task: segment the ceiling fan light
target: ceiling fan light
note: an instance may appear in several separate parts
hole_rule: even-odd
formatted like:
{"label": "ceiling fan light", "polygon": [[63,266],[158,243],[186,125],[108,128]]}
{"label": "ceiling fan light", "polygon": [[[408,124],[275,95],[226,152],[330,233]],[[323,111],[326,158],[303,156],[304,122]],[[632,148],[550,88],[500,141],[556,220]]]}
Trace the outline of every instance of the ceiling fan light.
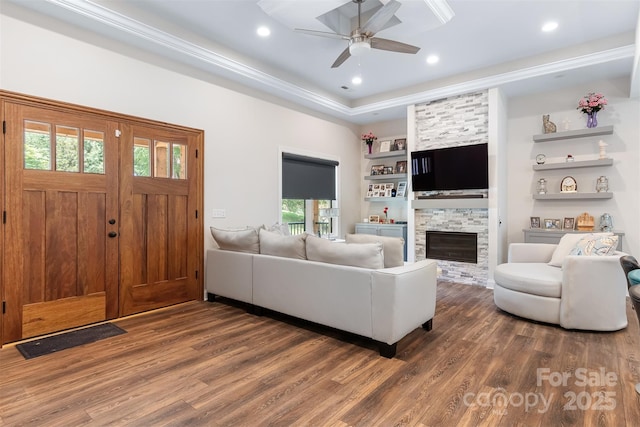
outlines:
{"label": "ceiling fan light", "polygon": [[365,41],[359,41],[357,42],[351,43],[349,47],[349,53],[353,56],[359,56],[364,54],[369,51],[370,51],[371,47],[370,43],[369,43]]}

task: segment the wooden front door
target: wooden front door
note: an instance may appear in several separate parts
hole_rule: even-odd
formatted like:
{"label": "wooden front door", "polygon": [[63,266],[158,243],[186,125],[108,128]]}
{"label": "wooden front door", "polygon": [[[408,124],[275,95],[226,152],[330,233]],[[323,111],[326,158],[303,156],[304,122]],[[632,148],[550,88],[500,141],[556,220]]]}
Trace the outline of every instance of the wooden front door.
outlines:
{"label": "wooden front door", "polygon": [[118,142],[115,136],[117,125],[107,119],[64,112],[54,109],[5,101],[3,108],[6,122],[5,151],[6,219],[4,237],[3,269],[4,297],[6,304],[2,341],[8,342],[113,318],[118,315]]}
{"label": "wooden front door", "polygon": [[200,194],[199,185],[201,173],[198,156],[202,143],[202,133],[150,125],[125,124],[122,128],[120,170],[121,229],[120,236],[120,279],[121,283],[120,304],[120,315],[126,315],[203,297],[199,277],[202,249],[202,227],[198,210]]}

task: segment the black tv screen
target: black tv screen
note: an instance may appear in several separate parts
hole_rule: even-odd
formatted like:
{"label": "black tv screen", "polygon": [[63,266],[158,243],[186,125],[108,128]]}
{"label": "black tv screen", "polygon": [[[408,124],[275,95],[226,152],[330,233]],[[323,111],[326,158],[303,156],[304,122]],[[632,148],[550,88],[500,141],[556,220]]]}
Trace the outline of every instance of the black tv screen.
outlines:
{"label": "black tv screen", "polygon": [[478,144],[411,152],[412,186],[413,191],[435,191],[488,189],[488,143]]}

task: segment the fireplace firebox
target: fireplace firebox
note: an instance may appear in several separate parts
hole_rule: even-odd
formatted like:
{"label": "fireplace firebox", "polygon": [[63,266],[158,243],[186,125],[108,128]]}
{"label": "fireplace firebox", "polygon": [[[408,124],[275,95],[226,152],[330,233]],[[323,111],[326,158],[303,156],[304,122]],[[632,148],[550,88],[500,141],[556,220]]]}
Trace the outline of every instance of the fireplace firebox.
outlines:
{"label": "fireplace firebox", "polygon": [[477,256],[478,252],[477,247],[477,233],[461,232],[426,231],[426,258],[453,261],[472,263],[477,263]]}

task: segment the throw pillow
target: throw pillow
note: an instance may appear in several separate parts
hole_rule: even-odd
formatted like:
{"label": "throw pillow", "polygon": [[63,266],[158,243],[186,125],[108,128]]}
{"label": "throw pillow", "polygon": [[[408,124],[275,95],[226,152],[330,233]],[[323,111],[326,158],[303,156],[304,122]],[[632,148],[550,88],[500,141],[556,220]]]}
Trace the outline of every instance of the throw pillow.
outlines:
{"label": "throw pillow", "polygon": [[587,234],[577,233],[566,233],[561,239],[552,256],[552,259],[548,263],[548,265],[559,267],[561,268],[565,257],[571,253],[580,240],[586,237],[599,236],[610,236],[614,233],[591,233]]}
{"label": "throw pillow", "polygon": [[380,269],[384,268],[384,259],[382,245],[381,243],[350,243],[334,242],[311,235],[307,235],[306,244],[307,259],[314,261],[373,269]]}
{"label": "throw pillow", "polygon": [[214,227],[210,227],[211,233],[215,241],[220,249],[232,251],[252,253],[259,253],[260,248],[258,230],[254,228],[247,228],[239,230],[231,230],[219,229]]}
{"label": "throw pillow", "polygon": [[387,268],[396,267],[404,265],[404,239],[400,237],[381,236],[366,234],[346,234],[346,243],[380,243],[383,245],[384,261],[384,267]]}
{"label": "throw pillow", "polygon": [[614,235],[603,236],[591,235],[582,238],[571,251],[570,255],[604,256],[610,255],[614,255],[618,242],[618,236]]}
{"label": "throw pillow", "polygon": [[278,232],[273,232],[262,229],[259,231],[260,247],[260,252],[261,254],[300,259],[307,259],[306,254],[306,247],[305,242],[307,235],[303,234],[291,236],[287,236],[283,235]]}
{"label": "throw pillow", "polygon": [[276,223],[271,226],[267,228],[265,228],[269,231],[277,233],[281,235],[287,236],[291,235],[288,224],[286,223],[282,224],[278,223]]}

